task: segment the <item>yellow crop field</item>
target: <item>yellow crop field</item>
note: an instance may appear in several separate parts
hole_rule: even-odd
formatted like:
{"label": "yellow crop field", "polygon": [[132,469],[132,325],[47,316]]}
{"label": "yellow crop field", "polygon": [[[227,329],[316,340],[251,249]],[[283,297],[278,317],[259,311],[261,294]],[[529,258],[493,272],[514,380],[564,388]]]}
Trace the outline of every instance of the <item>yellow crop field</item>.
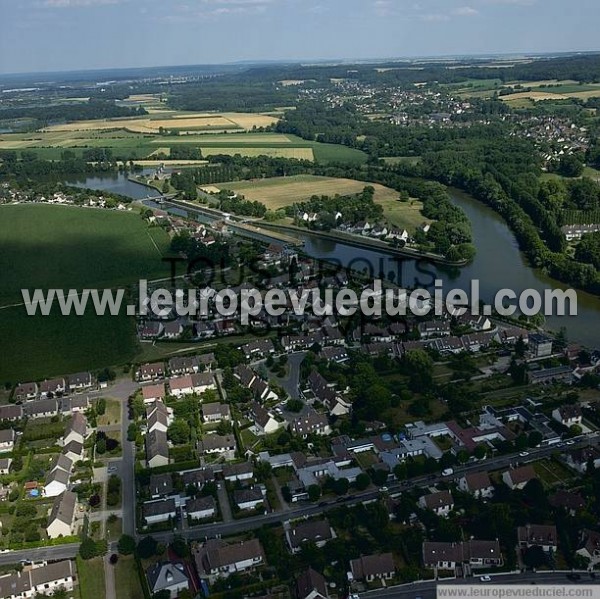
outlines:
{"label": "yellow crop field", "polygon": [[217,146],[215,147],[202,147],[201,150],[203,156],[217,155],[220,154],[232,156],[236,154],[252,157],[261,156],[278,157],[291,159],[308,160],[314,160],[314,157],[312,148],[297,148],[275,147],[270,148],[244,147],[223,147]]}
{"label": "yellow crop field", "polygon": [[182,135],[168,139],[152,140],[152,143],[168,144],[186,143],[211,144],[229,146],[266,144],[271,145],[290,144],[291,140],[287,135],[275,133],[230,133],[226,134],[216,133],[198,133],[197,135]]}
{"label": "yellow crop field", "polygon": [[158,160],[144,159],[142,160],[134,160],[134,163],[141,166],[150,167],[154,167],[159,166],[163,164],[166,166],[197,166],[204,165],[209,162],[205,160],[188,160],[184,159],[178,160]]}
{"label": "yellow crop field", "polygon": [[500,96],[502,100],[508,102],[517,101],[525,99],[529,99],[534,101],[549,100],[561,100],[568,99],[568,95],[564,94],[552,93],[535,91],[531,90],[533,91],[521,92],[504,96]]}
{"label": "yellow crop field", "polygon": [[223,117],[229,120],[243,129],[252,129],[254,126],[259,127],[266,127],[277,123],[279,119],[276,117],[263,114],[249,113],[231,113],[223,112],[225,113],[220,113]]}
{"label": "yellow crop field", "polygon": [[[369,183],[349,179],[303,175],[226,183],[218,185],[222,189],[230,189],[244,195],[247,199],[260,201],[270,209],[275,209],[306,200],[315,195],[348,195],[361,192]],[[395,190],[376,184],[371,184],[375,189],[375,201],[383,202],[397,199],[399,195]]]}
{"label": "yellow crop field", "polygon": [[598,89],[588,90],[587,91],[575,92],[565,94],[566,97],[573,98],[586,99],[596,97],[600,97],[600,86]]}

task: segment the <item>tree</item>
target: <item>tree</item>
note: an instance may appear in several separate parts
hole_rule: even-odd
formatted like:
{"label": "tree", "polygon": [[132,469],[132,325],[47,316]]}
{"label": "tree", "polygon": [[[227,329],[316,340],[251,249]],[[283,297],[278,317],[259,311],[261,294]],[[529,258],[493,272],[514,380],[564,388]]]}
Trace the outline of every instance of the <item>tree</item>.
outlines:
{"label": "tree", "polygon": [[168,589],[164,589],[155,593],[152,595],[152,599],[169,599],[171,598],[171,594],[169,590]]}
{"label": "tree", "polygon": [[334,492],[338,495],[343,495],[347,493],[349,489],[349,482],[347,478],[341,477],[332,481],[331,486]]}
{"label": "tree", "polygon": [[113,565],[115,565],[118,561],[119,557],[118,554],[112,554],[109,559],[110,563]]}
{"label": "tree", "polygon": [[381,469],[371,469],[369,473],[372,480],[374,484],[378,486],[382,486],[386,484],[388,479],[388,471]]}
{"label": "tree", "polygon": [[528,446],[532,448],[538,447],[542,441],[543,440],[543,436],[540,432],[536,431],[532,431],[528,436]]}
{"label": "tree", "polygon": [[79,554],[83,560],[88,560],[92,559],[98,555],[99,548],[93,540],[89,537],[85,536],[82,541],[80,545]]}
{"label": "tree", "polygon": [[542,547],[537,545],[535,545],[526,549],[523,553],[523,563],[527,566],[531,568],[539,568],[547,564],[547,556]]}
{"label": "tree", "polygon": [[186,558],[189,554],[189,548],[187,542],[180,536],[176,536],[173,540],[171,544],[171,548],[176,555],[181,558]]}
{"label": "tree", "polygon": [[129,555],[134,553],[136,546],[135,539],[129,535],[123,534],[119,539],[117,547],[119,552],[123,555]]}
{"label": "tree", "polygon": [[487,454],[487,449],[485,445],[480,444],[476,446],[473,452],[474,457],[480,460],[485,458]]}
{"label": "tree", "polygon": [[96,453],[100,455],[102,455],[106,453],[107,447],[106,437],[101,437],[97,439],[96,444]]}
{"label": "tree", "polygon": [[138,543],[137,548],[137,555],[142,559],[148,559],[153,556],[157,554],[158,545],[157,541],[151,536],[146,536]]}
{"label": "tree", "polygon": [[356,477],[355,486],[357,490],[361,491],[365,490],[369,486],[371,481],[369,475],[363,472]]}
{"label": "tree", "polygon": [[186,420],[180,419],[176,419],[170,426],[168,430],[168,437],[171,442],[176,445],[184,444],[188,442],[190,435],[190,427]]}
{"label": "tree", "polygon": [[578,177],[582,175],[584,167],[583,163],[576,155],[570,154],[571,155],[566,155],[561,158],[558,165],[558,172],[562,175],[566,177]]}
{"label": "tree", "polygon": [[309,486],[307,491],[310,501],[317,501],[321,496],[321,488],[318,484],[313,484]]}

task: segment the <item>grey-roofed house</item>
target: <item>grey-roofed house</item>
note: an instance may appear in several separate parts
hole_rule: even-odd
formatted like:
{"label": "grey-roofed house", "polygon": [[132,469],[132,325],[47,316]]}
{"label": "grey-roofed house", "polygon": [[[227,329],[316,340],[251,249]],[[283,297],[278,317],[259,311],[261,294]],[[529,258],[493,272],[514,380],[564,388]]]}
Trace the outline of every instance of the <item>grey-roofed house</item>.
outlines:
{"label": "grey-roofed house", "polygon": [[444,490],[441,491],[425,495],[420,498],[419,503],[423,508],[431,510],[437,515],[443,517],[447,517],[455,505],[450,491]]}
{"label": "grey-roofed house", "polygon": [[290,550],[293,554],[297,553],[301,550],[303,543],[312,542],[319,548],[323,547],[329,541],[335,538],[335,533],[327,519],[322,519],[318,520],[307,520],[302,522],[291,524],[286,531],[286,537]]}
{"label": "grey-roofed house", "polygon": [[209,518],[213,518],[216,514],[216,503],[214,497],[209,495],[210,496],[188,499],[185,505],[187,516],[195,520],[204,520]]}
{"label": "grey-roofed house", "polygon": [[540,546],[546,553],[556,549],[557,545],[557,528],[553,525],[548,525],[528,524],[517,528],[517,537],[519,546],[527,548],[534,546]]}
{"label": "grey-roofed house", "polygon": [[205,435],[202,439],[198,441],[198,451],[200,455],[218,454],[218,456],[226,460],[231,460],[235,458],[235,452],[237,447],[234,435],[223,435],[211,434],[209,435]]}
{"label": "grey-roofed house", "polygon": [[169,450],[167,436],[165,432],[156,429],[147,433],[145,438],[146,458],[147,467],[152,468],[168,465],[169,463]]}
{"label": "grey-roofed house", "polygon": [[231,421],[231,414],[229,405],[218,402],[202,404],[203,421],[206,423],[213,423],[223,421]]}
{"label": "grey-roofed house", "polygon": [[176,517],[176,506],[175,499],[171,498],[145,502],[142,506],[142,511],[143,517],[148,525],[169,521],[168,520]]}
{"label": "grey-roofed house", "polygon": [[350,561],[351,572],[354,580],[364,580],[371,582],[377,579],[391,580],[395,574],[395,565],[392,553],[379,554],[364,556]]}
{"label": "grey-roofed house", "polygon": [[46,531],[49,538],[67,537],[73,534],[73,530],[75,518],[75,510],[77,503],[77,495],[70,491],[64,491],[61,495],[57,496],[54,501],[47,524]]}
{"label": "grey-roofed house", "polygon": [[73,590],[76,573],[75,567],[71,559],[55,562],[45,563],[44,565],[0,576],[0,597],[7,599],[18,599],[34,597],[39,593],[49,594],[61,590],[68,592]]}
{"label": "grey-roofed house", "polygon": [[159,474],[153,474],[150,476],[149,487],[151,497],[154,498],[164,497],[173,493],[173,481],[171,473],[163,473]]}
{"label": "grey-roofed house", "polygon": [[240,510],[254,510],[259,508],[265,503],[265,498],[260,487],[253,487],[251,488],[234,490],[233,497],[235,506]]}
{"label": "grey-roofed house", "polygon": [[0,429],[0,453],[9,452],[13,450],[16,437],[16,434],[14,430],[9,428],[10,429]]}
{"label": "grey-roofed house", "polygon": [[193,554],[196,568],[200,578],[207,578],[212,582],[219,578],[224,578],[234,573],[250,570],[265,564],[265,555],[262,547],[258,539],[229,544],[220,539],[210,539],[204,543],[193,548]]}
{"label": "grey-roofed house", "polygon": [[58,412],[59,405],[57,399],[39,399],[41,400],[36,400],[25,403],[23,407],[25,415],[30,418],[42,418],[55,416]]}
{"label": "grey-roofed house", "polygon": [[329,599],[326,580],[320,573],[309,567],[308,570],[303,571],[297,578],[295,587],[297,599]]}
{"label": "grey-roofed house", "polygon": [[178,597],[180,592],[189,588],[189,580],[183,563],[157,562],[146,571],[146,575],[150,591],[153,595],[161,592],[168,591],[171,599]]}

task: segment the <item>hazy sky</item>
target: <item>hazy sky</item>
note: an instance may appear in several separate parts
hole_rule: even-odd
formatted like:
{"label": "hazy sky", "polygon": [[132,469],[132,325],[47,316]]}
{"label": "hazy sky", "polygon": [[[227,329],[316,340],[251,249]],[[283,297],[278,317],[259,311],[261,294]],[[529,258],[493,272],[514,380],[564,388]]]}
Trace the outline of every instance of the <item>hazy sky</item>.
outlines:
{"label": "hazy sky", "polygon": [[373,58],[457,54],[543,52],[599,49],[600,2],[596,0],[0,0],[0,73],[97,68],[233,62],[238,60],[345,58]]}

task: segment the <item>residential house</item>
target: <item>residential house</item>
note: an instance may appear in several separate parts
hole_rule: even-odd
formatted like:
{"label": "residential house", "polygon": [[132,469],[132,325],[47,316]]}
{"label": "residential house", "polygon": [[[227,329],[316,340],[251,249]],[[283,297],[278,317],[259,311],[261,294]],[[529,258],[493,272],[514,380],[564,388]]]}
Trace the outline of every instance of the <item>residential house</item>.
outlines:
{"label": "residential house", "polygon": [[26,416],[33,419],[38,418],[49,418],[58,414],[58,400],[49,398],[51,399],[43,399],[27,402],[23,407],[23,411]]}
{"label": "residential house", "polygon": [[205,435],[202,439],[198,441],[198,451],[200,455],[206,455],[219,454],[220,457],[226,460],[233,460],[235,457],[235,452],[237,447],[234,435],[224,435],[213,434],[209,435]]}
{"label": "residential house", "polygon": [[162,498],[172,494],[174,489],[173,485],[173,481],[171,473],[162,473],[160,474],[151,474],[149,481],[149,491],[152,499]]}
{"label": "residential house", "polygon": [[82,372],[69,375],[68,380],[68,386],[71,391],[81,391],[86,389],[90,389],[93,385],[93,378],[90,372]]}
{"label": "residential house", "polygon": [[76,577],[76,569],[71,559],[62,561],[45,563],[31,568],[26,568],[20,571],[0,576],[0,597],[7,599],[29,599],[37,596],[41,593],[45,595],[52,594],[62,591],[69,593],[73,590]]}
{"label": "residential house", "polygon": [[74,532],[75,514],[77,502],[77,495],[70,491],[65,491],[55,498],[49,517],[46,529],[48,537],[52,539],[60,537],[66,537],[71,536]]}
{"label": "residential house", "polygon": [[350,561],[350,569],[354,580],[364,580],[368,582],[372,582],[377,579],[384,580],[392,580],[395,574],[395,565],[392,553],[379,554],[364,556]]}
{"label": "residential house", "polygon": [[589,529],[584,529],[581,534],[580,541],[578,548],[576,551],[577,554],[589,560],[588,567],[593,568],[600,563],[600,533]]}
{"label": "residential house", "polygon": [[166,433],[172,421],[172,411],[160,400],[147,405],[146,410],[146,421],[147,433],[159,430]]}
{"label": "residential house", "polygon": [[571,516],[575,516],[577,512],[581,511],[585,506],[585,499],[578,493],[559,489],[554,494],[549,497],[549,503],[552,507],[565,509]]}
{"label": "residential house", "polygon": [[24,415],[23,407],[20,405],[4,405],[0,407],[0,420],[14,422],[12,421],[20,420]]}
{"label": "residential house", "polygon": [[80,395],[67,396],[60,399],[60,410],[63,415],[70,415],[79,412],[84,413],[90,406],[90,401],[87,395],[80,394]]}
{"label": "residential house", "polygon": [[192,379],[192,375],[182,375],[184,376],[171,377],[168,382],[170,395],[177,397],[181,397],[186,395],[190,395],[195,393],[194,386]]}
{"label": "residential house", "polygon": [[173,320],[175,321],[170,321],[164,324],[164,337],[170,339],[176,339],[182,334],[183,330],[183,326],[179,320]]}
{"label": "residential house", "polygon": [[263,505],[265,500],[262,490],[258,487],[251,487],[253,488],[234,490],[233,495],[234,503],[237,508],[241,510],[253,510],[257,509]]}
{"label": "residential house", "polygon": [[557,530],[555,525],[549,525],[527,524],[528,525],[518,527],[517,532],[518,545],[523,548],[528,548],[534,546],[540,546],[547,553],[551,551],[555,551],[557,546]]}
{"label": "residential house", "polygon": [[207,482],[212,482],[215,480],[214,471],[210,468],[199,468],[182,472],[181,473],[182,481],[186,488],[192,486],[199,490],[201,490]]}
{"label": "residential house", "polygon": [[149,589],[152,595],[168,592],[171,599],[176,599],[180,592],[189,588],[189,581],[184,563],[174,563],[161,561],[156,563],[147,569],[146,574]]}
{"label": "residential house", "polygon": [[227,464],[223,466],[222,473],[224,480],[231,482],[245,481],[252,480],[254,476],[254,471],[252,463],[246,461],[233,464]]}
{"label": "residential house", "polygon": [[224,578],[236,572],[242,572],[253,569],[265,563],[265,555],[262,547],[258,539],[252,539],[248,541],[228,544],[220,539],[210,539],[204,543],[193,548],[193,555],[197,571],[201,579],[208,578],[211,582],[219,578]]}
{"label": "residential house", "polygon": [[542,333],[530,333],[528,345],[530,353],[536,358],[540,358],[552,356],[553,343],[552,338]]}
{"label": "residential house", "polygon": [[165,522],[176,517],[176,506],[175,499],[171,498],[166,498],[153,501],[144,502],[142,506],[142,511],[143,517],[147,525]]}
{"label": "residential house", "polygon": [[454,506],[453,498],[450,492],[446,490],[426,495],[420,497],[419,504],[422,508],[431,510],[437,515],[443,517],[447,517],[450,513]]}
{"label": "residential house", "polygon": [[581,408],[577,403],[572,405],[564,405],[554,409],[552,412],[552,417],[557,421],[567,427],[570,427],[574,425],[581,425],[582,421],[582,413]]}
{"label": "residential house", "polygon": [[523,489],[529,481],[537,478],[534,468],[530,465],[526,465],[518,468],[513,469],[503,472],[502,477],[503,482],[512,490],[519,489]]}
{"label": "residential house", "polygon": [[319,573],[310,567],[304,571],[297,577],[295,589],[297,599],[328,599],[329,597],[325,578]]}
{"label": "residential house", "polygon": [[12,429],[2,429],[0,432],[0,453],[11,452],[14,448],[16,437],[16,432]]}
{"label": "residential house", "polygon": [[231,414],[229,405],[218,402],[202,404],[203,421],[206,423],[214,423],[224,421],[231,421]]}
{"label": "residential house", "polygon": [[473,539],[465,542],[437,542],[425,541],[422,546],[423,563],[425,567],[440,570],[454,570],[457,566],[468,565],[471,569],[498,567],[503,566],[503,561],[498,540],[493,541],[479,540]]}
{"label": "residential house", "polygon": [[194,393],[200,394],[210,389],[216,389],[216,384],[214,376],[211,372],[203,372],[190,375],[191,376]]}
{"label": "residential house", "polygon": [[10,472],[10,468],[13,461],[12,458],[0,458],[0,475],[8,475]]}
{"label": "residential house", "polygon": [[30,383],[18,384],[15,388],[13,396],[16,401],[25,401],[34,399],[38,396],[39,390],[37,383],[33,382],[28,382]]}
{"label": "residential house", "polygon": [[61,453],[69,459],[74,463],[84,459],[84,445],[76,441],[71,441],[64,445],[62,449]]}
{"label": "residential house", "polygon": [[153,381],[161,379],[165,377],[164,364],[161,362],[157,362],[155,363],[147,363],[140,366],[137,373],[137,377],[139,381],[147,382],[148,381]]}
{"label": "residential house", "polygon": [[46,497],[55,497],[63,493],[67,488],[73,463],[67,456],[60,454],[55,460],[52,467],[45,480],[44,493]]}
{"label": "residential house", "polygon": [[216,513],[216,503],[214,497],[209,495],[205,497],[200,497],[192,499],[188,499],[186,503],[186,512],[188,517],[194,520],[204,520],[215,517]]}
{"label": "residential house", "polygon": [[241,346],[241,349],[248,360],[252,359],[263,358],[274,353],[275,349],[271,339],[257,339]]}
{"label": "residential house", "polygon": [[196,373],[200,371],[201,364],[198,356],[187,356],[185,357],[174,357],[169,360],[168,365],[168,369],[171,375],[183,375]]}
{"label": "residential house", "polygon": [[290,525],[286,530],[286,537],[290,550],[294,554],[300,552],[304,543],[314,543],[318,548],[322,548],[331,540],[335,538],[335,533],[327,519],[320,519],[318,520],[308,520],[295,523]]}
{"label": "residential house", "polygon": [[307,438],[310,434],[321,435],[326,435],[331,434],[331,428],[326,416],[317,412],[314,409],[310,408],[291,423],[290,428],[291,432],[304,438]]}
{"label": "residential house", "polygon": [[67,391],[67,384],[66,379],[62,378],[56,378],[58,379],[45,380],[40,383],[40,394],[41,398],[46,398],[58,395],[61,395]]}
{"label": "residential house", "polygon": [[595,446],[588,446],[571,451],[566,454],[566,460],[568,465],[582,474],[587,473],[588,465],[592,463],[595,469],[600,468],[600,449]]}
{"label": "residential house", "polygon": [[273,415],[262,406],[256,402],[252,402],[250,409],[250,417],[254,420],[254,424],[252,427],[252,431],[257,435],[261,436],[274,433],[281,427],[281,423],[276,420]]}
{"label": "residential house", "polygon": [[493,494],[494,488],[487,472],[484,471],[478,472],[466,474],[459,480],[459,486],[460,490],[471,494],[476,498],[490,498]]}
{"label": "residential house", "polygon": [[145,404],[149,404],[153,403],[157,401],[163,401],[166,395],[165,391],[165,387],[164,382],[160,384],[154,384],[142,386],[142,393],[143,399]]}
{"label": "residential house", "polygon": [[76,412],[71,419],[67,427],[61,443],[63,446],[73,441],[77,442],[83,445],[88,434],[86,417],[81,412]]}
{"label": "residential house", "polygon": [[153,468],[168,465],[169,463],[169,450],[167,436],[166,432],[156,429],[147,433],[145,439],[146,459],[146,463],[149,468]]}

